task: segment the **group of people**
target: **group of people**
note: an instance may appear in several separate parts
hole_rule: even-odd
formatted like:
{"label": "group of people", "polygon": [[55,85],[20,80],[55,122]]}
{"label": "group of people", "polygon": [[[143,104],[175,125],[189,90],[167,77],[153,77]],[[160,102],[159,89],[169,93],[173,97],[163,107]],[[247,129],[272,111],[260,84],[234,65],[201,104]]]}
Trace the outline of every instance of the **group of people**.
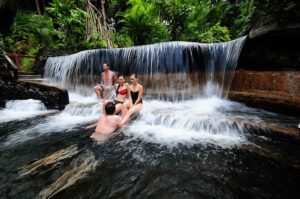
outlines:
{"label": "group of people", "polygon": [[[119,74],[118,79],[115,72],[110,70],[109,64],[105,63],[103,65],[103,71],[101,74],[101,80],[100,84],[96,85],[94,89],[99,101],[103,103],[103,112],[96,123],[87,127],[88,128],[95,128],[95,132],[90,137],[98,141],[103,141],[109,138],[110,134],[116,130],[116,129],[121,128],[127,123],[131,115],[135,113],[140,111],[142,107],[143,86],[138,83],[138,79],[136,74],[130,74],[130,80],[131,84],[126,83],[124,76]],[[111,97],[115,96],[113,100]],[[102,98],[101,93],[103,96]]]}

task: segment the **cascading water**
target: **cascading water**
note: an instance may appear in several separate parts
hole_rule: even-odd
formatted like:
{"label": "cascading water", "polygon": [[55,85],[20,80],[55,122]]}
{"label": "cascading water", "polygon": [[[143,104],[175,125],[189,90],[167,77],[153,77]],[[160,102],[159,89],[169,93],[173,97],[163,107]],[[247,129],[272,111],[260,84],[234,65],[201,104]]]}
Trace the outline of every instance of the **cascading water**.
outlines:
{"label": "cascading water", "polygon": [[[33,100],[8,101],[4,109],[0,109],[0,195],[6,198],[155,198],[272,198],[298,198],[299,144],[288,137],[295,132],[292,127],[300,118],[289,117],[251,108],[237,102],[226,100],[236,63],[245,38],[229,42],[214,44],[205,44],[181,42],[174,42],[119,49],[108,49],[84,51],[70,56],[49,58],[46,65],[45,76],[50,84],[58,84],[68,89],[70,103],[62,112],[47,110],[41,101]],[[102,107],[93,91],[93,87],[99,80],[103,62],[109,62],[113,70],[126,75],[137,72],[147,95],[143,100],[143,108],[138,117],[130,121],[128,125],[114,133],[112,137],[104,143],[95,143],[90,137],[92,130],[84,127],[95,122],[101,113]],[[279,139],[271,133],[277,131],[284,132]]]}
{"label": "cascading water", "polygon": [[146,94],[153,96],[157,99],[168,97],[175,101],[179,99],[188,99],[204,95],[204,91],[207,84],[214,86],[213,93],[205,92],[205,94],[211,94],[220,97],[226,97],[230,87],[231,82],[241,49],[245,40],[245,37],[228,42],[213,44],[208,44],[185,42],[172,42],[127,48],[92,50],[83,51],[72,55],[59,57],[53,57],[48,59],[45,67],[45,78],[50,79],[55,82],[70,90],[82,92],[85,94],[99,81],[103,63],[110,63],[112,69],[121,74],[128,75],[132,73],[138,74],[140,80],[144,86]]}
{"label": "cascading water", "polygon": [[[208,44],[185,42],[172,42],[127,48],[92,50],[83,51],[69,56],[55,57],[49,58],[45,66],[45,78],[68,89],[71,94],[70,100],[75,95],[91,96],[93,92],[93,87],[99,80],[103,63],[110,63],[111,69],[116,71],[120,74],[128,75],[132,73],[138,74],[139,78],[150,101],[146,102],[140,118],[131,124],[124,132],[134,135],[145,140],[159,140],[163,143],[167,144],[203,142],[209,142],[224,146],[229,146],[233,144],[242,143],[245,139],[242,133],[242,127],[233,126],[231,121],[226,120],[223,113],[218,112],[220,108],[229,104],[219,97],[226,97],[228,92],[241,49],[245,40],[244,37],[228,42],[213,44]],[[65,111],[69,111],[69,106],[79,115],[83,107],[88,107],[83,103],[67,106]],[[170,106],[167,101],[151,101],[154,100],[169,99],[173,102]],[[171,142],[163,142],[165,136],[167,140],[172,137]],[[216,117],[221,118],[219,123],[214,121]],[[208,110],[202,106],[210,106]],[[195,101],[180,101],[186,99]],[[205,99],[196,100],[200,97]],[[151,107],[153,103],[157,105]],[[177,133],[174,134],[174,128]]]}

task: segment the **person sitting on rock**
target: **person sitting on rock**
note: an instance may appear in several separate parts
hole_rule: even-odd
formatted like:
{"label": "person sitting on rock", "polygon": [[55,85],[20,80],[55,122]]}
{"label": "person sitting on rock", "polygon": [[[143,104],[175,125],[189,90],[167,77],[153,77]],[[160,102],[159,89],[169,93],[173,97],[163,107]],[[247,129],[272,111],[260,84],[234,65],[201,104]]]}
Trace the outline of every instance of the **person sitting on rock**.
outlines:
{"label": "person sitting on rock", "polygon": [[101,92],[103,92],[103,97],[104,99],[108,99],[110,98],[110,94],[113,89],[114,84],[116,83],[117,77],[115,72],[110,70],[110,68],[109,64],[105,63],[103,65],[103,71],[101,74],[101,80],[100,84],[96,85],[94,88],[96,94],[99,100],[102,101]]}

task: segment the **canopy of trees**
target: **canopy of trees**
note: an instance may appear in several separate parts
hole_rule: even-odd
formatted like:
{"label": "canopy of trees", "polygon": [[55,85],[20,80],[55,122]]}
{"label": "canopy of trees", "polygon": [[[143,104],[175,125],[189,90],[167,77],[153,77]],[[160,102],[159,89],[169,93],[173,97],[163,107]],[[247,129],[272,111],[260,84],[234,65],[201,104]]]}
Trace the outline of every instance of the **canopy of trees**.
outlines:
{"label": "canopy of trees", "polygon": [[237,0],[34,0],[0,0],[0,9],[4,10],[9,9],[15,11],[13,23],[9,25],[10,34],[0,35],[0,48],[10,52],[16,52],[34,55],[42,48],[78,49],[77,50],[96,48],[126,47],[136,45],[141,45],[167,41],[187,41],[204,42],[209,43],[227,41],[247,34],[255,17],[256,13],[261,12],[270,12],[279,13],[283,16],[281,20],[297,21],[300,18],[298,1],[288,0],[245,0],[241,1]]}

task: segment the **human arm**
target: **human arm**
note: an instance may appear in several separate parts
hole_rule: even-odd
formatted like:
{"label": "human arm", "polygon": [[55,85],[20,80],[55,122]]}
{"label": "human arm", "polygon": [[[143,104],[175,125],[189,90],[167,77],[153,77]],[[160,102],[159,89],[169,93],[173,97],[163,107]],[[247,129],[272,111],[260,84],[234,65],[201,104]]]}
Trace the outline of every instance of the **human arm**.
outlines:
{"label": "human arm", "polygon": [[[130,108],[133,104],[132,103],[132,100],[130,92],[130,88],[128,84],[127,85],[127,93],[129,101]],[[128,106],[128,108],[129,108],[129,107]]]}
{"label": "human arm", "polygon": [[122,128],[124,126],[122,122],[122,120],[120,116],[116,116],[118,117],[117,120],[117,128]]}
{"label": "human arm", "polygon": [[117,78],[118,80],[116,72],[113,72],[113,84],[116,84],[117,82]]}
{"label": "human arm", "polygon": [[85,129],[89,129],[94,128],[97,126],[97,123],[90,125],[85,127]]}
{"label": "human arm", "polygon": [[142,99],[143,93],[143,86],[140,85],[138,91],[139,89],[139,94],[137,99],[133,105],[135,105],[139,104],[141,99]]}

